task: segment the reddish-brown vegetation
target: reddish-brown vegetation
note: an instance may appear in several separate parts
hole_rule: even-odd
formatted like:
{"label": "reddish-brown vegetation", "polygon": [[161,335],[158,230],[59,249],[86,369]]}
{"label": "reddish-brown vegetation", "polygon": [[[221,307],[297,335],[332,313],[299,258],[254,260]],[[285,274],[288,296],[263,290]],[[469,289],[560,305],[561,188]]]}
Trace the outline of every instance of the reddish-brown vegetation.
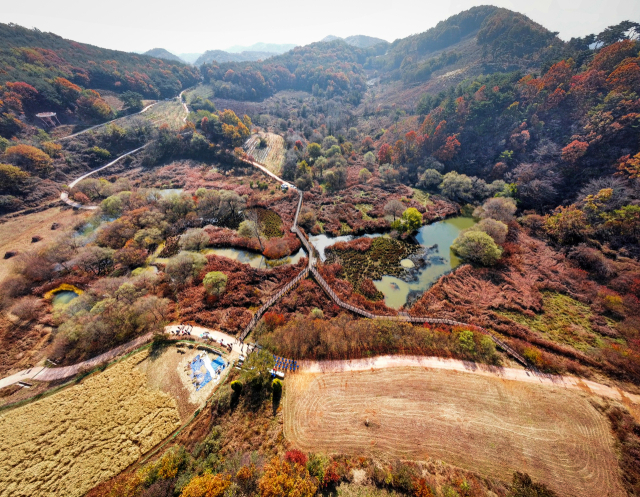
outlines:
{"label": "reddish-brown vegetation", "polygon": [[[532,238],[512,223],[504,256],[496,269],[479,269],[466,265],[443,277],[410,308],[409,313],[415,316],[434,316],[472,323],[495,330],[512,339],[514,347],[522,352],[528,352],[543,369],[556,372],[567,371],[580,374],[587,374],[585,367],[600,369],[613,376],[633,382],[640,380],[640,344],[637,340],[637,326],[640,310],[636,296],[627,293],[640,269],[636,263],[630,262],[615,265],[620,274],[608,282],[609,289],[590,279],[587,272],[575,267],[561,254],[539,240]],[[594,334],[592,340],[600,340],[602,345],[590,345],[587,352],[579,340],[582,332],[558,325],[566,334],[562,340],[537,331],[525,324],[526,319],[534,319],[544,313],[543,292],[564,295],[588,306],[589,326]],[[623,338],[624,346],[607,339],[612,338]],[[614,289],[627,294],[623,299]],[[610,308],[618,309],[614,314]]]}
{"label": "reddish-brown vegetation", "polygon": [[[181,319],[192,320],[206,326],[227,331],[231,333],[236,333],[245,327],[253,315],[248,309],[259,307],[280,287],[286,284],[298,274],[306,264],[307,260],[303,259],[296,265],[287,265],[268,270],[257,269],[230,259],[209,254],[207,264],[194,284],[183,289],[177,295]],[[214,271],[219,271],[224,273],[227,277],[226,291],[218,298],[214,299],[208,297],[204,288],[200,283],[205,274]]]}

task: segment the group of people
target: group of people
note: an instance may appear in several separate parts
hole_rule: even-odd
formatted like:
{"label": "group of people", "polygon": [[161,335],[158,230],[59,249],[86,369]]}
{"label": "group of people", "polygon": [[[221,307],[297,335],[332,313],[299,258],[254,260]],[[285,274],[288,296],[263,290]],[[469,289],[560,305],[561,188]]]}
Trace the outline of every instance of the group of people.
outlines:
{"label": "group of people", "polygon": [[193,326],[191,325],[180,325],[177,330],[171,330],[171,333],[177,335],[191,335],[191,331],[193,330]]}

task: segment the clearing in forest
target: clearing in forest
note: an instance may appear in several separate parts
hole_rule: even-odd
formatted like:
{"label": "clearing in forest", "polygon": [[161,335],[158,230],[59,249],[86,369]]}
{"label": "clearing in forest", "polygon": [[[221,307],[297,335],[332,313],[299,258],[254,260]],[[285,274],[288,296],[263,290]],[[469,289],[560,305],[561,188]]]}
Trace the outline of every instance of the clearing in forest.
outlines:
{"label": "clearing in forest", "polygon": [[[259,133],[250,137],[244,145],[245,150],[248,154],[253,156],[255,160],[263,164],[272,172],[277,175],[281,175],[281,169],[284,161],[285,147],[284,140],[282,136],[272,133]],[[260,147],[260,141],[263,137],[266,141],[266,146]]]}
{"label": "clearing in forest", "polygon": [[181,424],[175,400],[168,394],[149,388],[145,374],[135,367],[148,356],[148,351],[144,351],[110,367],[104,372],[90,376],[78,384],[30,404],[0,413],[0,497],[35,496],[81,496],[97,484],[121,472],[165,438]]}
{"label": "clearing in forest", "polygon": [[547,484],[561,495],[600,496],[625,496],[618,478],[618,466],[608,423],[590,402],[585,393],[558,388],[503,380],[466,373],[422,368],[392,368],[355,372],[303,373],[292,375],[287,379],[284,410],[284,431],[287,438],[300,450],[330,453],[365,454],[393,458],[421,460],[431,457],[480,474],[509,481],[514,470],[522,471]]}
{"label": "clearing in forest", "polygon": [[171,129],[180,129],[184,124],[184,120],[186,113],[182,104],[179,100],[174,98],[170,100],[160,102],[141,115],[150,121],[153,125],[158,127],[166,123]]}

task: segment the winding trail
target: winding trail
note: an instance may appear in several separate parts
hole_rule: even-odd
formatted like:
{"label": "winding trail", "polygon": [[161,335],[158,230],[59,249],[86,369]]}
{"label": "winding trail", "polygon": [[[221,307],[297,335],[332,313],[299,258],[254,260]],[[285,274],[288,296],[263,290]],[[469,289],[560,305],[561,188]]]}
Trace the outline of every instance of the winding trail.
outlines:
{"label": "winding trail", "polygon": [[[79,177],[69,184],[69,189],[73,188],[77,183],[90,176],[115,164],[124,157],[134,154],[148,146],[150,142],[149,142],[144,145],[128,152],[118,157],[114,160],[103,166],[89,172]],[[61,192],[60,196],[60,200],[73,208],[87,210],[97,210],[100,206],[90,205],[84,205],[69,198],[68,192]],[[76,136],[105,125],[112,123],[112,122],[146,112],[150,108],[159,103],[160,102],[156,102],[147,106],[138,113],[130,116],[125,116],[92,127],[77,133],[58,139],[62,140]],[[181,91],[177,98],[182,105],[186,114],[183,119],[183,123],[187,120],[189,113],[188,107],[185,102],[182,102],[182,94],[189,89],[186,89]]]}
{"label": "winding trail", "polygon": [[122,116],[104,123],[92,126],[86,129],[76,133],[58,139],[55,141],[62,141],[70,138],[75,137],[105,125],[112,123],[121,119],[123,119],[144,113],[145,112],[152,107],[158,104],[161,101],[157,101],[145,107],[140,111],[136,113],[125,116]]}
{"label": "winding trail", "polygon": [[[114,160],[103,166],[89,172],[79,177],[69,184],[69,189],[73,188],[77,183],[92,175],[113,165],[125,157],[133,154],[143,149],[149,145],[149,143],[130,151],[118,157]],[[69,198],[68,192],[64,191],[60,195],[60,200],[74,208],[88,210],[97,210],[100,206],[92,205],[84,205],[70,199]]]}
{"label": "winding trail", "polygon": [[240,336],[240,340],[244,340],[256,325],[261,317],[267,309],[310,273],[323,289],[328,296],[340,307],[366,318],[408,322],[422,324],[426,323],[433,324],[442,324],[450,326],[462,326],[474,329],[490,337],[495,344],[523,366],[539,374],[536,368],[532,365],[520,354],[489,331],[479,326],[447,319],[424,317],[416,317],[410,316],[406,313],[401,313],[396,316],[377,315],[354,306],[345,302],[334,292],[326,281],[316,269],[317,259],[314,248],[300,229],[297,223],[303,200],[304,193],[273,173],[264,165],[254,160],[244,158],[245,162],[257,168],[283,185],[298,192],[299,199],[292,226],[291,231],[296,234],[306,249],[309,256],[308,261],[308,267],[304,270],[293,280],[278,292],[266,303],[258,309],[245,329]]}

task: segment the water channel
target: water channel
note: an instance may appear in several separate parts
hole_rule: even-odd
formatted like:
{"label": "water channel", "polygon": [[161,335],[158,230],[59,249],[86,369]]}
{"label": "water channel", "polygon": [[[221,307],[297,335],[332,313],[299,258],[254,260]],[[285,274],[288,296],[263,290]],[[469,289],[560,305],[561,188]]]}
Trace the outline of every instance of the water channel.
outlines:
{"label": "water channel", "polygon": [[266,269],[286,264],[295,264],[300,261],[303,257],[306,257],[306,253],[301,247],[297,253],[280,259],[268,259],[261,254],[235,248],[208,248],[201,253],[206,254],[213,254],[226,257],[233,260],[250,265],[252,267],[262,269]]}

